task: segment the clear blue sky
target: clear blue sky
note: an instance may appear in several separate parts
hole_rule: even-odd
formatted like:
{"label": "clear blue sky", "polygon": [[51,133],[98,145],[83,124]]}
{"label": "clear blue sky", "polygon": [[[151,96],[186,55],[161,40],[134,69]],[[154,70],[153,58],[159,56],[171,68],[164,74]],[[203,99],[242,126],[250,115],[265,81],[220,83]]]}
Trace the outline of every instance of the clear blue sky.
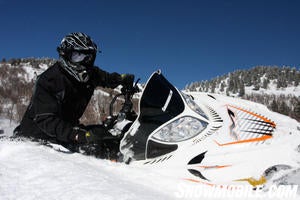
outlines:
{"label": "clear blue sky", "polygon": [[180,89],[190,82],[210,79],[237,69],[248,68],[258,65],[287,65],[299,67],[300,61],[300,1],[294,0],[140,0],[72,0],[68,1],[60,0],[39,1],[23,0],[0,0],[0,22],[1,26],[0,43],[0,59],[4,58],[45,57],[58,58],[56,48],[60,41],[67,33],[81,31],[91,36],[103,52],[97,56],[96,65],[107,71],[116,71],[122,73],[133,73],[144,81],[155,69],[161,69],[167,78]]}

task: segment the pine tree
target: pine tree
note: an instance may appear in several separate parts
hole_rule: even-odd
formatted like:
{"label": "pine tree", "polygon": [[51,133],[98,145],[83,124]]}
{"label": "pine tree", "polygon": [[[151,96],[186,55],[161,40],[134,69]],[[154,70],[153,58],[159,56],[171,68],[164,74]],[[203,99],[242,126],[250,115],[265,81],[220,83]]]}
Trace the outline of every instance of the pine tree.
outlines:
{"label": "pine tree", "polygon": [[279,102],[278,108],[278,112],[282,114],[287,115],[289,114],[289,108],[285,102],[286,101],[282,100]]}
{"label": "pine tree", "polygon": [[275,112],[278,112],[278,105],[275,99],[274,98],[270,106],[270,109]]}
{"label": "pine tree", "polygon": [[294,107],[294,110],[293,111],[294,115],[297,120],[300,120],[300,101],[299,99]]}
{"label": "pine tree", "polygon": [[222,80],[220,88],[221,93],[222,92],[224,92],[225,84]]}
{"label": "pine tree", "polygon": [[245,86],[243,80],[240,80],[239,85],[239,96],[242,97],[245,95]]}
{"label": "pine tree", "polygon": [[268,88],[269,80],[265,78],[263,81],[262,88],[267,89]]}

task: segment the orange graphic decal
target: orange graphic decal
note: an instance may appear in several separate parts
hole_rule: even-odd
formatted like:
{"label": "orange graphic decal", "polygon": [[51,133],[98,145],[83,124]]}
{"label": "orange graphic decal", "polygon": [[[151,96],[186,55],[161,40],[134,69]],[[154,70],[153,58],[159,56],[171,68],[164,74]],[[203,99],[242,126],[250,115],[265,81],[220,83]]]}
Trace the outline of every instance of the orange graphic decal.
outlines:
{"label": "orange graphic decal", "polygon": [[230,105],[229,106],[237,109],[247,113],[256,117],[271,125],[273,128],[276,128],[276,124],[272,121],[268,119],[267,118],[255,113],[249,111],[241,108]]}
{"label": "orange graphic decal", "polygon": [[232,145],[237,144],[245,143],[254,142],[264,141],[265,140],[270,139],[273,137],[269,135],[264,135],[264,136],[257,138],[255,138],[243,140],[232,142],[222,144],[218,143],[215,139],[215,143],[220,146]]}

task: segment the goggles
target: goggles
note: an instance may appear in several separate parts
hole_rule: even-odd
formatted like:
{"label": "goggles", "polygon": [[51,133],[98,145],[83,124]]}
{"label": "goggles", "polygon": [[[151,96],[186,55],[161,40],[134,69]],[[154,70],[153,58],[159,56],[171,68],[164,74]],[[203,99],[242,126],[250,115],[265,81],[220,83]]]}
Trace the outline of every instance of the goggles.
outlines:
{"label": "goggles", "polygon": [[71,61],[75,63],[82,62],[83,60],[92,56],[90,53],[86,53],[74,51],[73,53],[72,51],[71,57]]}
{"label": "goggles", "polygon": [[90,52],[83,52],[73,51],[70,56],[70,58],[71,62],[76,63],[88,64],[94,61],[95,57],[95,54]]}

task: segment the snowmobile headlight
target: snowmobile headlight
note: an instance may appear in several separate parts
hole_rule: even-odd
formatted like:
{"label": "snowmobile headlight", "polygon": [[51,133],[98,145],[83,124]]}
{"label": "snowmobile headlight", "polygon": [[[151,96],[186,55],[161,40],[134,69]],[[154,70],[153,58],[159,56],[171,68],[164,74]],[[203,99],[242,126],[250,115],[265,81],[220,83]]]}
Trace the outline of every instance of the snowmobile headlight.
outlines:
{"label": "snowmobile headlight", "polygon": [[207,127],[208,123],[189,116],[185,116],[178,119],[172,122],[160,129],[152,135],[153,139],[165,142],[178,142],[186,140],[191,138],[199,134],[200,133]]}

